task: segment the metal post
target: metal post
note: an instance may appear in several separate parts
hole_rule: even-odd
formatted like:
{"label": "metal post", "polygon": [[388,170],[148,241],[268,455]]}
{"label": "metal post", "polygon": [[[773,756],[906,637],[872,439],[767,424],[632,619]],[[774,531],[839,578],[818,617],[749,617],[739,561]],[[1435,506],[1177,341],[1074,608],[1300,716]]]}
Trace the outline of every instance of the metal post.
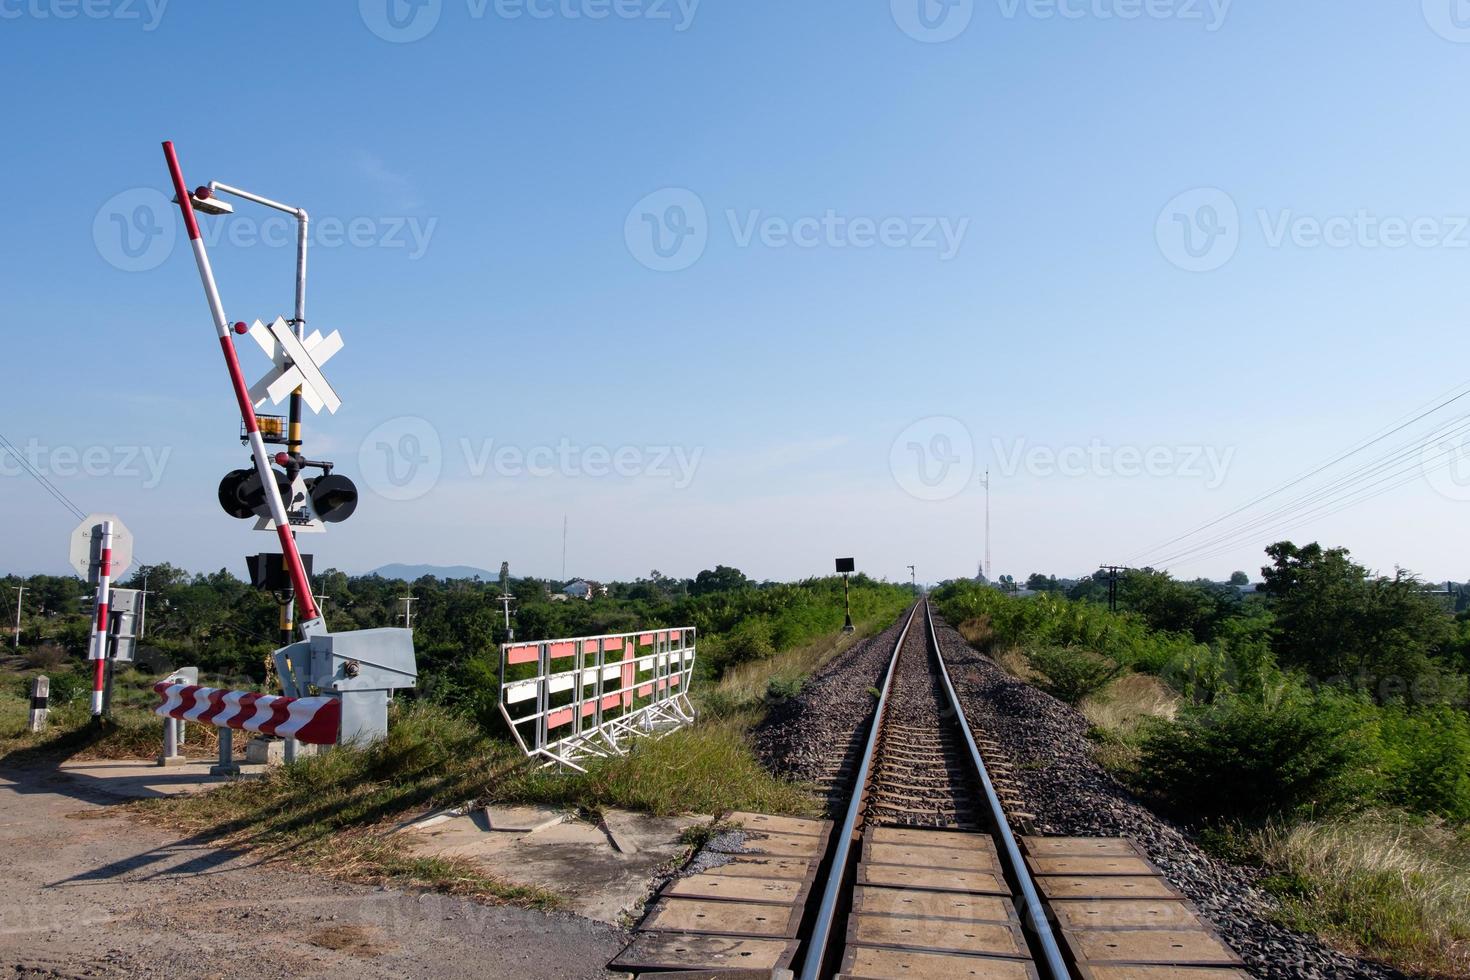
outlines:
{"label": "metal post", "polygon": [[104,691],[106,679],[107,642],[109,624],[108,607],[110,599],[111,557],[113,541],[113,524],[109,519],[101,523],[101,543],[95,615],[88,658],[93,661],[94,671],[91,715],[99,720],[104,710]]}
{"label": "metal post", "polygon": [[[282,552],[291,575],[295,592],[305,621],[302,625],[304,631],[313,632],[320,627],[320,618],[290,526],[288,516],[272,470],[231,335],[231,326],[226,316],[193,209],[190,192],[184,180],[172,141],[166,141],[163,146],[172,181],[235,395],[250,444],[257,474],[265,490],[266,500],[281,543]],[[240,330],[245,325],[237,324],[235,329]]]}
{"label": "metal post", "polygon": [[851,616],[850,605],[849,577],[847,572],[843,574],[844,583],[845,623],[841,632],[847,633],[851,633],[855,631]]}
{"label": "metal post", "polygon": [[180,750],[182,739],[180,730],[182,726],[176,719],[169,717],[164,719],[163,750],[158,761],[159,766],[166,767],[180,765],[186,761]]}
{"label": "metal post", "polygon": [[218,728],[219,754],[218,764],[210,768],[210,775],[234,776],[240,774],[240,768],[233,760],[233,731],[228,728]]}

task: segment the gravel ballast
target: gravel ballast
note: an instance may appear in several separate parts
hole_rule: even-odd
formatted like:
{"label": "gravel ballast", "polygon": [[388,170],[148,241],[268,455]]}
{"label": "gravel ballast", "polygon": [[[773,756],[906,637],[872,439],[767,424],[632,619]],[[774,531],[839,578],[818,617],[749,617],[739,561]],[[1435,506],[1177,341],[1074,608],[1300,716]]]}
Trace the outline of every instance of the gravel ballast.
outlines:
{"label": "gravel ballast", "polygon": [[[1010,778],[1025,813],[1033,814],[1036,834],[1066,836],[1124,836],[1134,839],[1174,886],[1193,902],[1243,960],[1252,975],[1273,980],[1405,980],[1401,972],[1334,951],[1317,939],[1285,929],[1266,918],[1272,900],[1252,885],[1258,873],[1210,858],[1179,828],[1146,807],[1092,758],[1087,721],[1078,711],[1032,686],[1015,679],[935,617],[940,646],[972,730],[997,742],[1012,765]],[[877,701],[869,691],[880,684],[902,621],[887,631],[854,647],[828,665],[797,696],[775,705],[753,735],[763,762],[776,774],[814,782],[832,780],[828,803],[835,813],[850,795],[850,771],[861,750]]]}

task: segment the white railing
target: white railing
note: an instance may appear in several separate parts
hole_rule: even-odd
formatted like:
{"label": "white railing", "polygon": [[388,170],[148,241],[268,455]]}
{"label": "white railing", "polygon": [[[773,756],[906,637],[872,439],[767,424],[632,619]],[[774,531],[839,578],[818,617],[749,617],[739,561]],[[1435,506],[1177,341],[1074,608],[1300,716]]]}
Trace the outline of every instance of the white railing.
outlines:
{"label": "white railing", "polygon": [[584,771],[578,760],[624,754],[627,740],[638,735],[660,736],[692,721],[694,713],[688,697],[696,655],[696,629],[686,626],[598,636],[501,644],[499,708],[523,752]]}

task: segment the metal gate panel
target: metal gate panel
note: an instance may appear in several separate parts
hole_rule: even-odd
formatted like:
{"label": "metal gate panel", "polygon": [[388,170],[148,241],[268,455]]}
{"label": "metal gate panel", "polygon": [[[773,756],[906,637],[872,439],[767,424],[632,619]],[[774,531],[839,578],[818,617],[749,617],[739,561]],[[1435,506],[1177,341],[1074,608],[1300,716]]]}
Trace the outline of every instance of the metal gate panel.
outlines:
{"label": "metal gate panel", "polygon": [[624,754],[627,741],[636,735],[659,737],[693,721],[694,712],[688,697],[696,656],[696,631],[692,626],[620,634],[501,644],[499,708],[518,743],[526,754],[584,771],[578,760]]}

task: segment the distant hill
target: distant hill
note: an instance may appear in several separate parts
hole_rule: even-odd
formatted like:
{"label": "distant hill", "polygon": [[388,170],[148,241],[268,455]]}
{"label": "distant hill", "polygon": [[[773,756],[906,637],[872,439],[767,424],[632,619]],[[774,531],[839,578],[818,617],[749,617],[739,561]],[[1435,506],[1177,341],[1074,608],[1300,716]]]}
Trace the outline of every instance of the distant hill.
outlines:
{"label": "distant hill", "polygon": [[400,579],[411,582],[426,575],[444,579],[467,579],[477,577],[489,581],[498,579],[498,572],[491,572],[484,569],[470,566],[441,566],[422,564],[411,564],[393,563],[374,569],[367,574],[381,576],[386,579]]}

